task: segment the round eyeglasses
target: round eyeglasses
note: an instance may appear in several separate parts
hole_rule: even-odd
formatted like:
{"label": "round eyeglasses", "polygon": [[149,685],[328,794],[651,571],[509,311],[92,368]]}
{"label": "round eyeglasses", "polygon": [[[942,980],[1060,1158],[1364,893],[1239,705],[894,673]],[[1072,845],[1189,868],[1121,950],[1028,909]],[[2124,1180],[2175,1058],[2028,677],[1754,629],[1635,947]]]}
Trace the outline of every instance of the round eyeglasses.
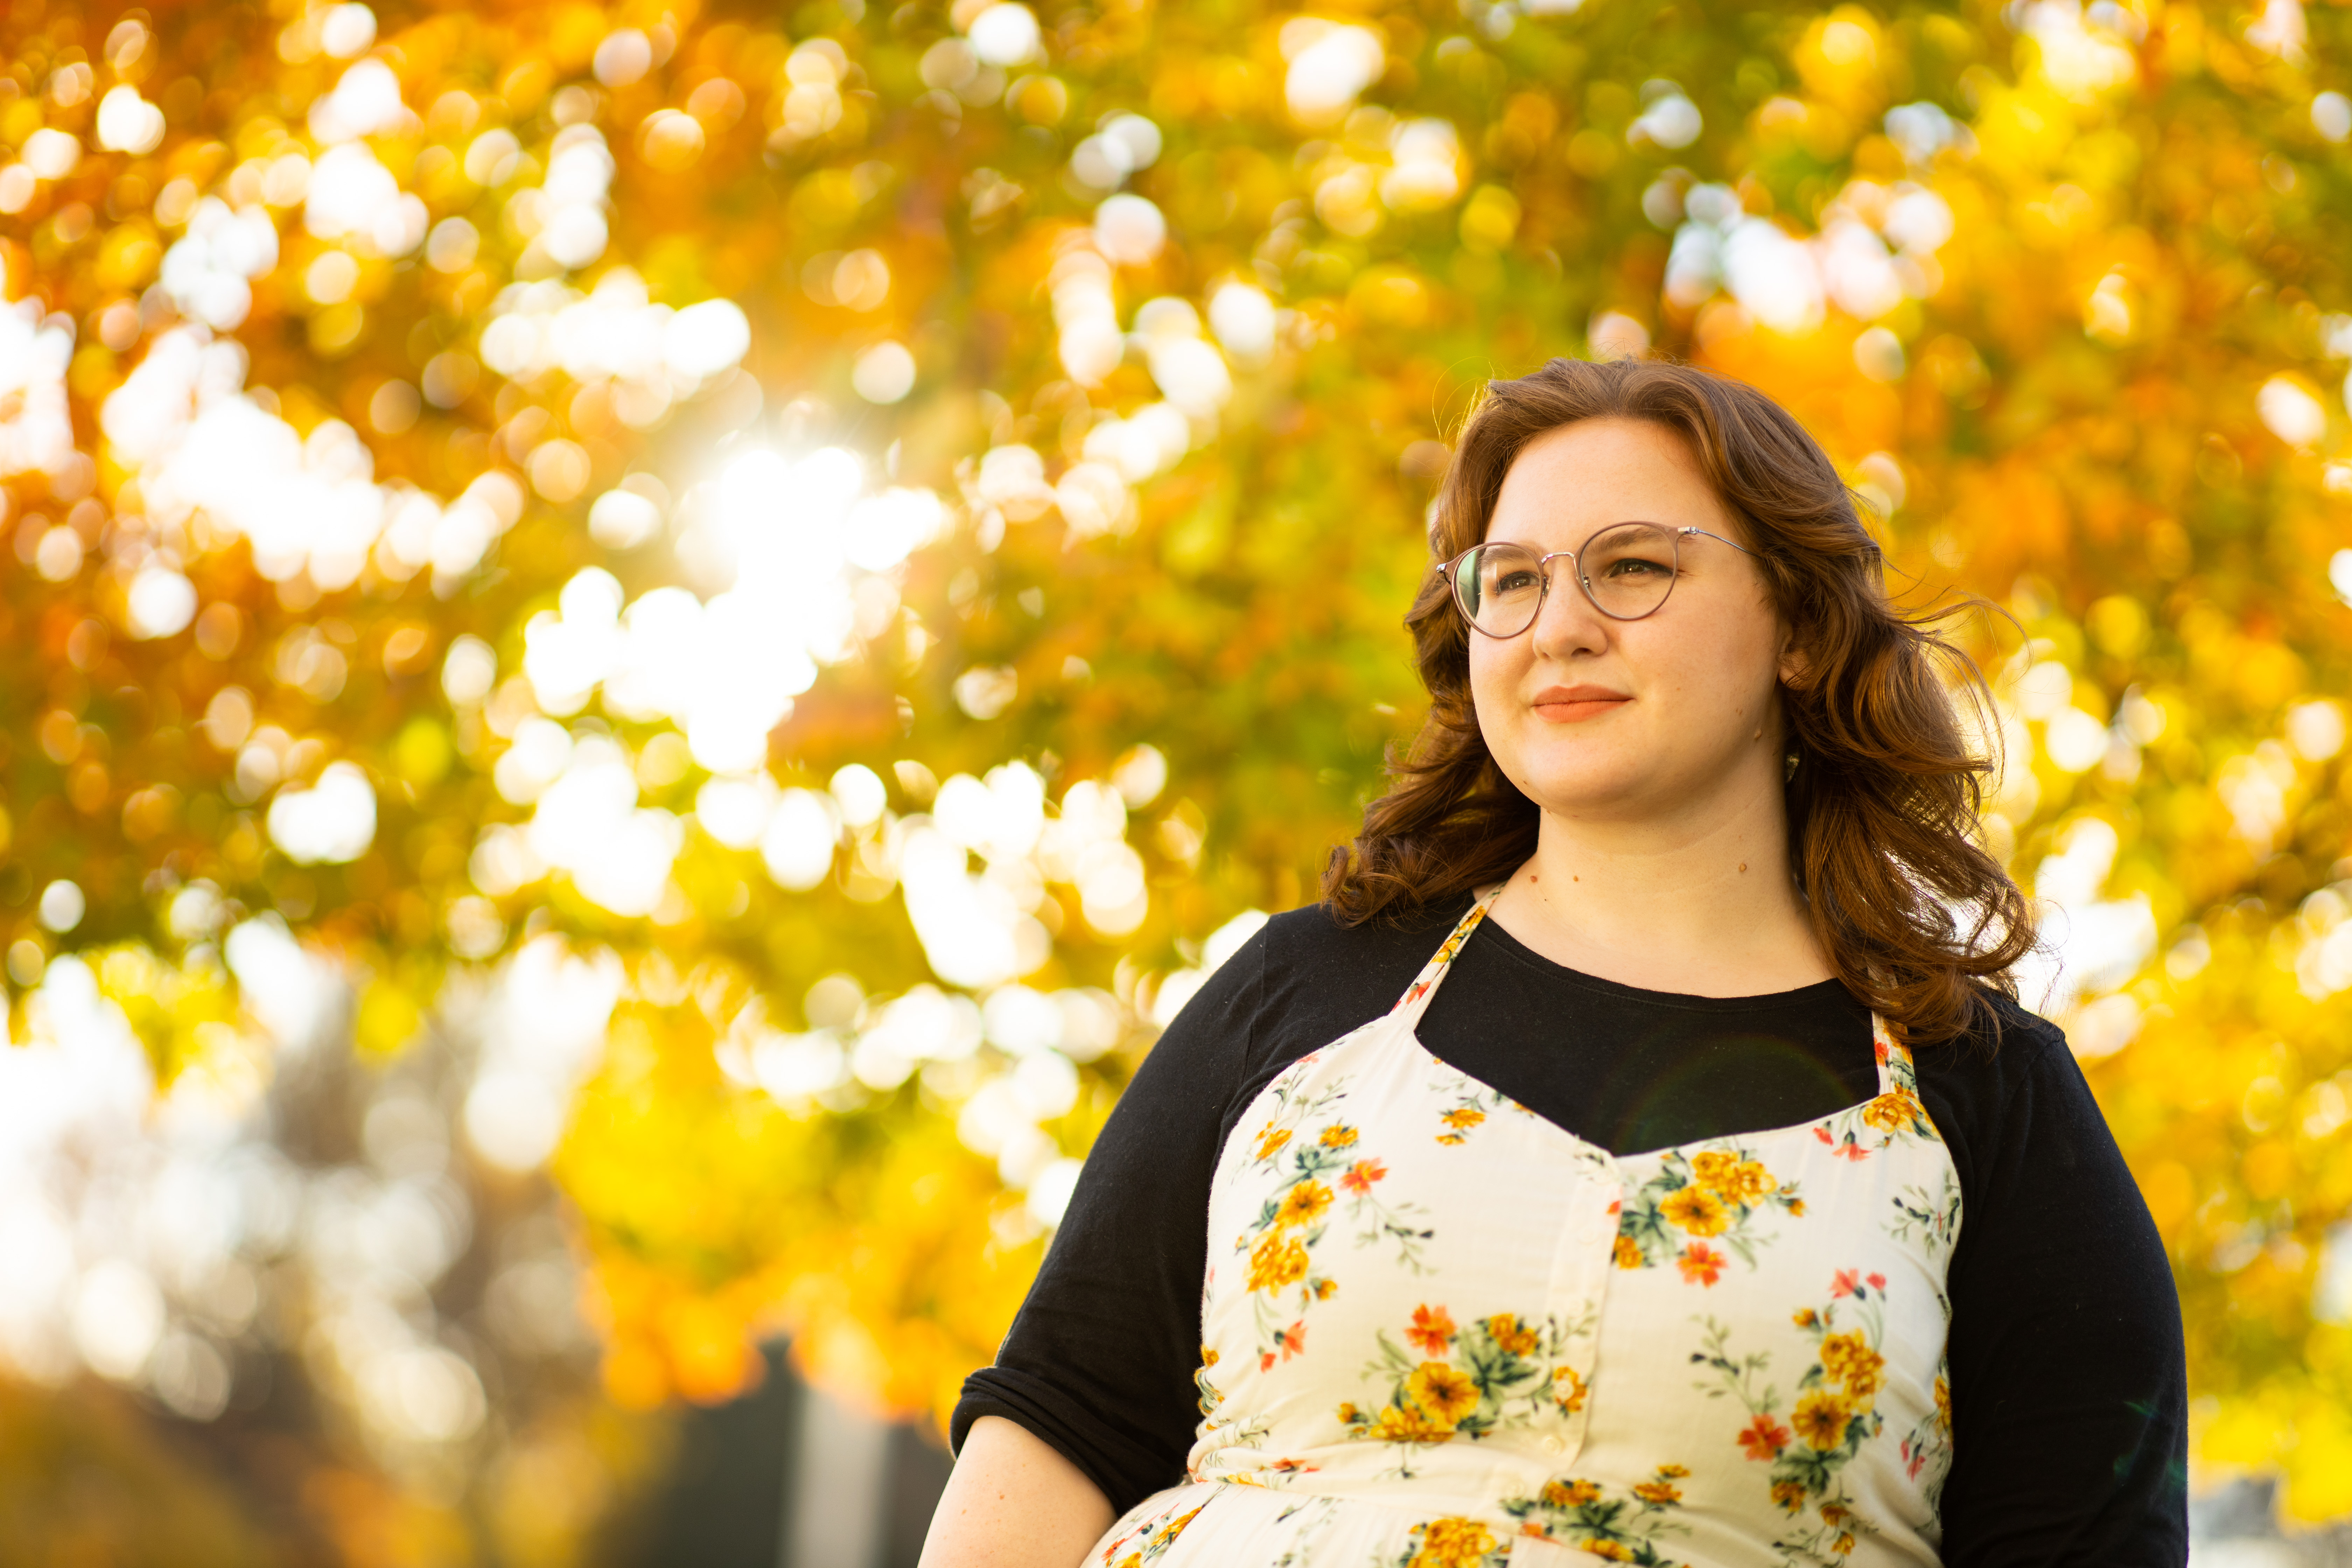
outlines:
{"label": "round eyeglasses", "polygon": [[1685,537],[1701,534],[1753,555],[1748,548],[1704,529],[1638,521],[1609,525],[1595,532],[1579,550],[1541,553],[1517,543],[1490,542],[1473,547],[1441,565],[1459,610],[1472,628],[1495,638],[1514,637],[1534,624],[1549,588],[1552,562],[1565,558],[1574,563],[1577,584],[1596,609],[1612,619],[1633,620],[1654,614],[1664,604],[1678,575],[1679,546]]}

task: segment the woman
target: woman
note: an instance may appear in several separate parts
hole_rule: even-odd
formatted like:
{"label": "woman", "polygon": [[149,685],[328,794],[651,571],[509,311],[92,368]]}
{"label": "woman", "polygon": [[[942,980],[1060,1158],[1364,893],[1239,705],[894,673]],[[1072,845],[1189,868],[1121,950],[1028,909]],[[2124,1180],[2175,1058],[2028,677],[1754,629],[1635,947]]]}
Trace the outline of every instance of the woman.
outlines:
{"label": "woman", "polygon": [[1409,616],[1433,713],[1396,785],[1327,872],[1322,904],[1277,917],[1219,970],[1166,1031],[1112,1116],[997,1363],[971,1379],[954,1424],[961,1458],[923,1557],[927,1565],[1490,1568],[1611,1560],[1657,1564],[2184,1563],[2185,1394],[2179,1311],[2161,1243],[2060,1032],[2016,1005],[2005,973],[2033,942],[2023,896],[1971,838],[1979,773],[1934,666],[1948,648],[1887,602],[1881,559],[1830,462],[1786,411],[1743,384],[1666,362],[1560,362],[1490,389],[1465,426],[1434,524],[1441,561]]}

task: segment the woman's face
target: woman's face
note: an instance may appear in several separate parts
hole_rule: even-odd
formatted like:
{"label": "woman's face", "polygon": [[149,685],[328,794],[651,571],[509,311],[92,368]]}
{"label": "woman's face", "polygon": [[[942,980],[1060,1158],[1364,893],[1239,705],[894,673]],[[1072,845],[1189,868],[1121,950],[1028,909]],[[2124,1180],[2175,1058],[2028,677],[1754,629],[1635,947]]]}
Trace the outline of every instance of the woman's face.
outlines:
{"label": "woman's face", "polygon": [[[1664,605],[1646,618],[1623,622],[1602,616],[1575,583],[1573,562],[1552,562],[1553,583],[1533,626],[1511,638],[1469,635],[1470,677],[1479,729],[1506,776],[1547,811],[1580,819],[1649,819],[1781,777],[1779,695],[1788,634],[1755,559],[1718,539],[1689,535],[1680,544],[1678,575]],[[1578,550],[1601,527],[1630,521],[1698,527],[1749,545],[1678,434],[1649,422],[1611,417],[1555,428],[1528,444],[1507,473],[1486,540],[1520,543],[1540,552]]]}

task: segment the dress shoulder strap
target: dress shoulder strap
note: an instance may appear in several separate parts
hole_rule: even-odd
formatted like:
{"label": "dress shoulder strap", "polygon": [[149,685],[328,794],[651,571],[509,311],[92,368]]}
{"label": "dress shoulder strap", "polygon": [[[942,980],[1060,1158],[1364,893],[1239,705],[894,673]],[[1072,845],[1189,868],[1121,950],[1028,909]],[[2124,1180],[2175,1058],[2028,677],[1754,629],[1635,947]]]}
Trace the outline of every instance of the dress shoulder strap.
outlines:
{"label": "dress shoulder strap", "polygon": [[1391,1013],[1406,1015],[1409,1023],[1416,1023],[1459,951],[1485,917],[1506,884],[1499,881],[1478,890],[1470,908],[1394,1005]]}
{"label": "dress shoulder strap", "polygon": [[1911,1053],[1885,1017],[1874,1011],[1872,1017],[1874,1053],[1876,1061],[1879,1092],[1882,1096],[1899,1093],[1916,1098],[1917,1083],[1916,1066]]}

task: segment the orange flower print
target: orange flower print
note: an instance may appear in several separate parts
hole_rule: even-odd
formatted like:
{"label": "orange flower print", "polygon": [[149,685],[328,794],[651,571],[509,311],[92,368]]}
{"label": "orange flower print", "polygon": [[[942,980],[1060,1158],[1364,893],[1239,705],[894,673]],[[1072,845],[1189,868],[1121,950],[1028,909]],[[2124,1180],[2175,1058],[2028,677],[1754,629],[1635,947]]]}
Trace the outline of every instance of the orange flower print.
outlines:
{"label": "orange flower print", "polygon": [[1792,1480],[1783,1480],[1773,1484],[1771,1490],[1772,1500],[1787,1511],[1793,1514],[1801,1509],[1806,1494],[1806,1489],[1803,1483]]}
{"label": "orange flower print", "polygon": [[1262,1131],[1255,1159],[1259,1162],[1269,1160],[1289,1142],[1292,1132],[1287,1129],[1276,1129],[1271,1123]]}
{"label": "orange flower print", "polygon": [[1359,1141],[1357,1130],[1343,1124],[1335,1124],[1325,1129],[1318,1138],[1319,1146],[1331,1149],[1344,1149],[1351,1146]]}
{"label": "orange flower print", "polygon": [[1424,1304],[1415,1308],[1411,1327],[1404,1331],[1406,1339],[1428,1356],[1443,1356],[1457,1332],[1456,1326],[1444,1306],[1433,1308]]}
{"label": "orange flower print", "polygon": [[1738,1433],[1738,1439],[1747,1458],[1751,1460],[1767,1461],[1776,1458],[1792,1436],[1790,1429],[1775,1422],[1769,1414],[1758,1414],[1749,1426]]}
{"label": "orange flower print", "polygon": [[1635,1485],[1632,1489],[1636,1497],[1645,1501],[1661,1506],[1680,1502],[1682,1495],[1679,1489],[1667,1481],[1658,1480]]}
{"label": "orange flower print", "polygon": [[1276,1213],[1274,1223],[1276,1228],[1311,1226],[1328,1208],[1333,1199],[1331,1190],[1318,1182],[1307,1180],[1297,1183],[1286,1193]]}
{"label": "orange flower print", "polygon": [[1661,1205],[1661,1212],[1667,1222],[1694,1236],[1710,1237],[1721,1234],[1729,1225],[1731,1216],[1729,1209],[1721,1197],[1706,1187],[1694,1184],[1674,1193]]}
{"label": "orange flower print", "polygon": [[1713,1287],[1720,1279],[1727,1261],[1725,1255],[1711,1249],[1703,1243],[1694,1241],[1676,1260],[1684,1282]]}
{"label": "orange flower print", "polygon": [[1800,1310],[1792,1315],[1792,1321],[1797,1327],[1810,1329],[1819,1322],[1819,1314],[1813,1310],[1809,1308]]}
{"label": "orange flower print", "polygon": [[1612,1250],[1613,1259],[1616,1267],[1622,1269],[1638,1269],[1643,1266],[1643,1258],[1639,1247],[1632,1238],[1621,1233],[1614,1240]]}
{"label": "orange flower print", "polygon": [[1339,1180],[1340,1186],[1357,1197],[1368,1196],[1374,1183],[1382,1179],[1388,1173],[1383,1163],[1377,1159],[1358,1161]]}

